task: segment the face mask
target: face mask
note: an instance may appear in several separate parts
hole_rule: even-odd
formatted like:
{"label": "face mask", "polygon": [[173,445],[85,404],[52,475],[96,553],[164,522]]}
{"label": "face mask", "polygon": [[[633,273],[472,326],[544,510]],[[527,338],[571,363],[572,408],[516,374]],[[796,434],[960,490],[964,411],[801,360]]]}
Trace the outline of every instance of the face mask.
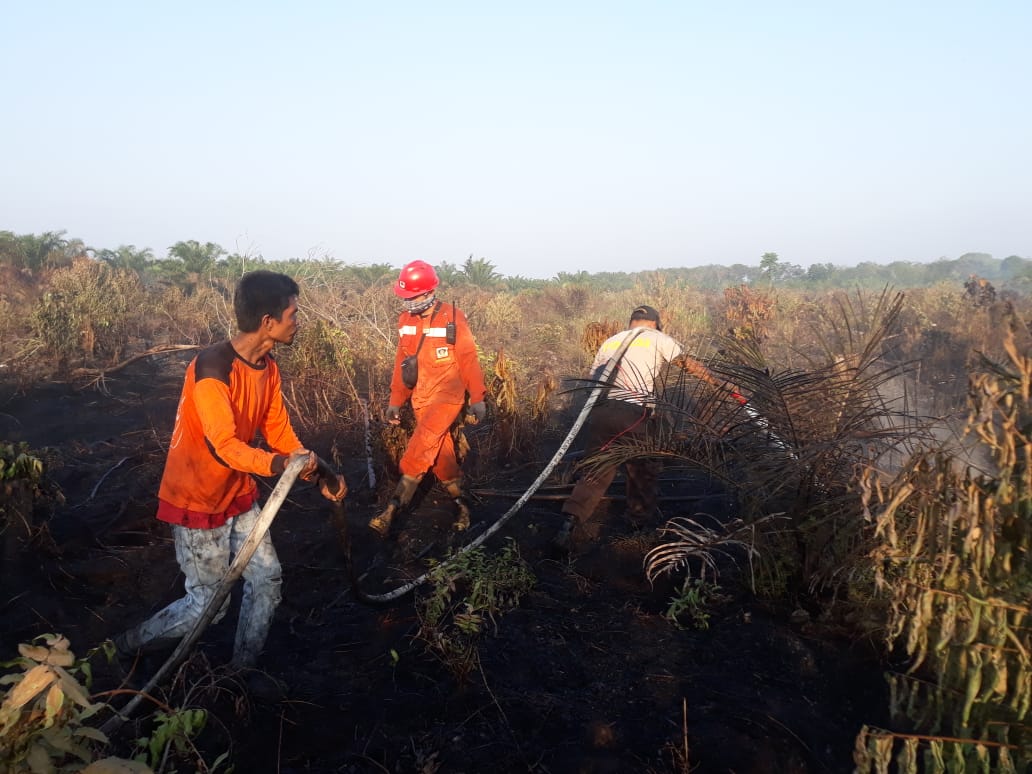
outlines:
{"label": "face mask", "polygon": [[426,298],[408,299],[403,301],[404,309],[411,314],[420,314],[430,308],[435,302],[435,295],[432,294]]}

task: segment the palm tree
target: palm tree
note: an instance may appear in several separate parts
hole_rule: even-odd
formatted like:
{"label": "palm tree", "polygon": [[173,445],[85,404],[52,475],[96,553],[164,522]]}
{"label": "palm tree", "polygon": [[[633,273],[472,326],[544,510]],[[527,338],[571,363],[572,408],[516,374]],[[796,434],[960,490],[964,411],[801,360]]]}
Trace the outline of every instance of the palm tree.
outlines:
{"label": "palm tree", "polygon": [[489,289],[493,287],[501,280],[502,276],[491,262],[483,258],[473,259],[472,253],[463,265],[462,273],[468,283],[482,289]]}
{"label": "palm tree", "polygon": [[138,275],[142,275],[150,262],[154,260],[153,251],[149,248],[138,249],[135,245],[120,245],[117,250],[103,249],[98,254],[98,258],[114,268],[132,271]]}
{"label": "palm tree", "polygon": [[24,253],[23,248],[18,237],[13,232],[7,231],[0,231],[0,265],[7,265],[17,269],[24,268],[25,264]]}
{"label": "palm tree", "polygon": [[228,253],[218,244],[209,242],[202,245],[195,240],[178,241],[168,249],[168,257],[182,260],[185,271],[189,274],[203,274],[213,269],[218,260]]}
{"label": "palm tree", "polygon": [[507,290],[511,292],[515,292],[538,287],[542,287],[547,284],[547,280],[543,280],[524,277],[520,275],[513,275],[504,278],[504,284]]}
{"label": "palm tree", "polygon": [[455,264],[447,261],[443,261],[434,268],[440,281],[445,285],[452,286],[460,284],[465,280],[463,273]]}
{"label": "palm tree", "polygon": [[346,274],[350,276],[363,291],[367,290],[393,279],[396,275],[396,270],[390,264],[382,263],[374,263],[376,264],[350,266],[346,267]]}
{"label": "palm tree", "polygon": [[[202,245],[195,240],[178,241],[168,249],[168,258],[180,264],[184,276],[181,280],[185,291],[190,294],[197,289],[204,275],[212,275],[220,258],[226,256],[226,252],[219,244],[208,242]],[[177,273],[166,267],[162,268],[170,275]]]}
{"label": "palm tree", "polygon": [[22,266],[33,272],[52,267],[67,264],[70,260],[65,251],[70,242],[64,238],[65,230],[64,231],[46,232],[40,235],[29,234],[16,237],[22,257]]}
{"label": "palm tree", "polygon": [[558,283],[562,286],[579,285],[589,285],[592,281],[592,275],[584,269],[574,274],[567,272],[558,272],[555,278]]}

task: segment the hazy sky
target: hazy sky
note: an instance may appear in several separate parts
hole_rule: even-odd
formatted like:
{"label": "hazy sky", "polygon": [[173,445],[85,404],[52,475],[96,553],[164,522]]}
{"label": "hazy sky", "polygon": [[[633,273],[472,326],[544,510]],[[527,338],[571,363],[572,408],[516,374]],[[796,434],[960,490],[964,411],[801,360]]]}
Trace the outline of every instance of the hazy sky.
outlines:
{"label": "hazy sky", "polygon": [[793,264],[928,261],[975,251],[1032,258],[1032,1],[1004,1],[624,2],[218,2],[8,2],[3,3],[0,54],[0,229],[29,234],[60,229],[94,247],[148,246],[161,258],[175,241],[193,239],[272,259],[326,255],[351,263],[489,259],[503,274],[548,278],[561,271],[625,271],[712,263],[757,265],[766,250]]}

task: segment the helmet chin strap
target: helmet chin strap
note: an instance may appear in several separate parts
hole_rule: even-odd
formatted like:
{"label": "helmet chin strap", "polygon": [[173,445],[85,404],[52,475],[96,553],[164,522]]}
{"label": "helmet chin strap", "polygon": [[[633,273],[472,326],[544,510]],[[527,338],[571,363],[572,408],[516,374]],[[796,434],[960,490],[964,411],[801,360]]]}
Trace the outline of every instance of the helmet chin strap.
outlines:
{"label": "helmet chin strap", "polygon": [[404,309],[411,314],[421,314],[432,306],[437,298],[434,294],[425,299],[409,299],[403,300]]}

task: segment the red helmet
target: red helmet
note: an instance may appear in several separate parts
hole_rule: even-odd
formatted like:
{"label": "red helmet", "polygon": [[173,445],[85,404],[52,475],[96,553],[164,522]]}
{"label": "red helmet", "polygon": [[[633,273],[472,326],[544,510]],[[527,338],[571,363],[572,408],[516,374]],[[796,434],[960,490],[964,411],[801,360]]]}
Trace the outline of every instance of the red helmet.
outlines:
{"label": "red helmet", "polygon": [[439,280],[433,266],[421,260],[416,260],[407,264],[402,268],[398,279],[394,286],[394,293],[404,299],[411,299],[433,290],[438,286]]}

